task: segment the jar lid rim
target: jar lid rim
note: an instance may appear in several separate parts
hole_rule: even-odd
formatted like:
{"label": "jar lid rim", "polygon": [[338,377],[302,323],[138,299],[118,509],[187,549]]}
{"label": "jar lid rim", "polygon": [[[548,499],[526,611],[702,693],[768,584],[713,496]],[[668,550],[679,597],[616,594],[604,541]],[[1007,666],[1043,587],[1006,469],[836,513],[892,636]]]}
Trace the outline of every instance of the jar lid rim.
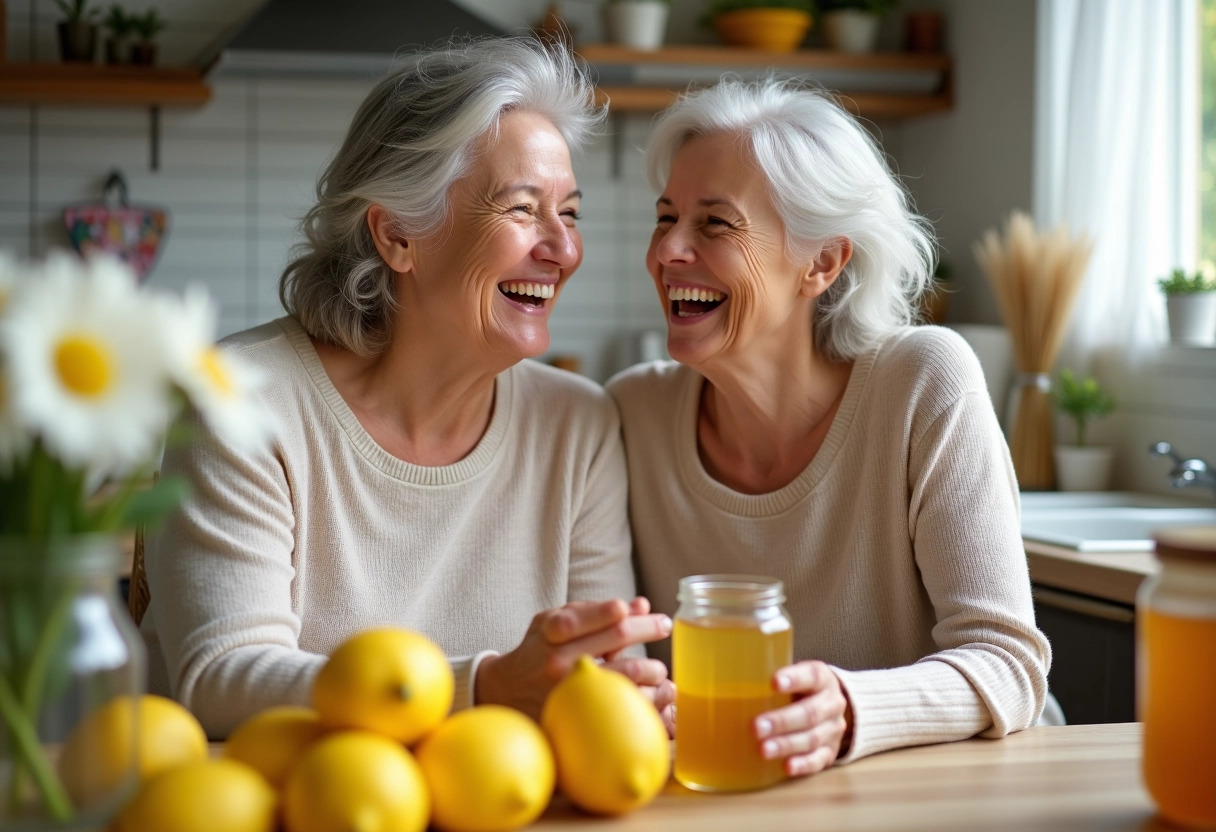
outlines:
{"label": "jar lid rim", "polygon": [[1160,530],[1155,533],[1155,553],[1159,559],[1182,559],[1196,561],[1216,561],[1216,526],[1186,526]]}

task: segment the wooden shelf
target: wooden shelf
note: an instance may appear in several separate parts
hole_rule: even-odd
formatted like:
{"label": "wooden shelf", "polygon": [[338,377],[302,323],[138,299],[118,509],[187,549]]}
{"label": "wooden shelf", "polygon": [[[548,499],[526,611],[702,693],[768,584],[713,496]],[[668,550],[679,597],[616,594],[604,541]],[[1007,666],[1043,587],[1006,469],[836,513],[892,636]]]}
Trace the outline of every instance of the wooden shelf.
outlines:
{"label": "wooden shelf", "polygon": [[[804,72],[814,78],[817,71],[834,73],[839,82],[829,85],[838,89],[841,102],[856,114],[872,119],[905,118],[949,110],[953,106],[952,87],[952,59],[945,55],[910,53],[886,53],[852,54],[826,50],[804,50],[782,53],[727,47],[699,46],[672,46],[651,52],[604,44],[581,46],[576,52],[588,63],[600,70],[608,79],[597,88],[599,98],[617,112],[656,112],[671,104],[685,84],[672,82],[653,83],[639,82],[630,84],[620,80],[621,71],[633,72],[655,67],[686,67],[693,79],[710,67],[740,71],[771,69],[787,73]],[[848,89],[848,79],[873,79],[880,74],[886,78],[911,73],[937,75],[929,92],[907,92]]]}
{"label": "wooden shelf", "polygon": [[173,107],[196,107],[205,104],[211,98],[211,90],[203,79],[201,71],[187,68],[129,67],[59,64],[13,64],[0,64],[0,105],[26,104],[46,105]]}

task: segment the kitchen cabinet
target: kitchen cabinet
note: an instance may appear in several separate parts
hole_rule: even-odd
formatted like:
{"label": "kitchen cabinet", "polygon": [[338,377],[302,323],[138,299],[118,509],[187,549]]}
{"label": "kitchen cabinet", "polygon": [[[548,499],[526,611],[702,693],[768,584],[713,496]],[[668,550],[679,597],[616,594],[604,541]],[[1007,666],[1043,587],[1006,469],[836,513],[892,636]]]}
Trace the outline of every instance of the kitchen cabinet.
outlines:
{"label": "kitchen cabinet", "polygon": [[1036,584],[1033,588],[1037,624],[1052,644],[1053,660],[1049,676],[1049,688],[1059,702],[1069,725],[1135,721],[1135,615],[1133,606]]}
{"label": "kitchen cabinet", "polygon": [[781,53],[731,47],[673,45],[654,51],[640,51],[614,45],[592,44],[579,47],[576,52],[598,73],[597,93],[613,112],[656,112],[671,104],[689,82],[708,83],[727,71],[739,74],[768,73],[809,75],[828,89],[839,91],[842,103],[856,113],[868,119],[906,118],[949,110],[952,106],[952,59],[946,55],[898,52],[855,54],[826,50],[803,50]]}

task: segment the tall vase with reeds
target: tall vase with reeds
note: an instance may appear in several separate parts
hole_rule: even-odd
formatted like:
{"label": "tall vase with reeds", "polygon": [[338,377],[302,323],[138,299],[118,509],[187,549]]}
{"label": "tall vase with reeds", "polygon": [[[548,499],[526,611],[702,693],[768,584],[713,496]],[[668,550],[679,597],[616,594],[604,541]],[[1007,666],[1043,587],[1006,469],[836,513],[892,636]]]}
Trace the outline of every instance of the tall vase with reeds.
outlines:
{"label": "tall vase with reeds", "polygon": [[1017,407],[1010,433],[1010,451],[1021,490],[1048,490],[1054,485],[1053,448],[1053,420],[1050,372],[1063,342],[1072,308],[1084,277],[1094,243],[1087,235],[1073,236],[1065,225],[1046,232],[1037,229],[1027,214],[1014,212],[1002,232],[990,228],[974,246],[974,254],[993,287],[1011,337],[1017,369]]}

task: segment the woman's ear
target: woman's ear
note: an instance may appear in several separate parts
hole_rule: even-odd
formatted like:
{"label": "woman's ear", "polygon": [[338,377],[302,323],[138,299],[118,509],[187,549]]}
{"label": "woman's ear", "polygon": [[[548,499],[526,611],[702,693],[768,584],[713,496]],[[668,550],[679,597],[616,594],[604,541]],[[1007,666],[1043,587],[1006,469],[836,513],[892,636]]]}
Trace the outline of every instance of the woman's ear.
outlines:
{"label": "woman's ear", "polygon": [[826,242],[811,262],[804,275],[800,291],[804,297],[815,298],[822,294],[832,285],[851,258],[853,248],[850,240],[844,236]]}
{"label": "woman's ear", "polygon": [[384,261],[394,272],[401,273],[409,272],[413,268],[414,250],[409,241],[402,235],[395,219],[387,209],[380,205],[374,203],[368,208],[366,219],[373,242]]}

